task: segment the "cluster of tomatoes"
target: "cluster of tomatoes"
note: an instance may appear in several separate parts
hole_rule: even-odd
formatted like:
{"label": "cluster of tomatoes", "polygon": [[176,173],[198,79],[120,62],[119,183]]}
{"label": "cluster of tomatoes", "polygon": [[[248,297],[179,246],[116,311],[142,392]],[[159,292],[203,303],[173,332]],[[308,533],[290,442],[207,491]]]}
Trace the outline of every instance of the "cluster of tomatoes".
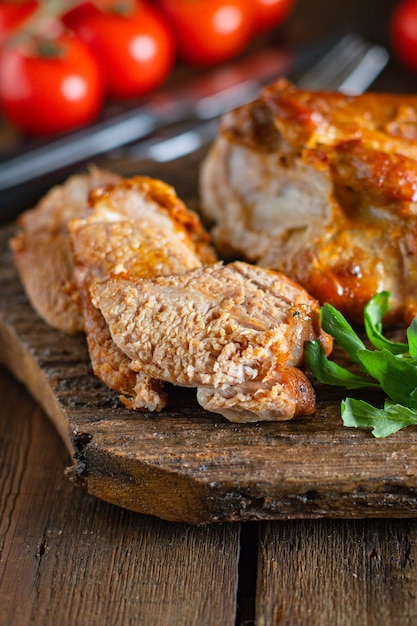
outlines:
{"label": "cluster of tomatoes", "polygon": [[43,135],[65,131],[90,123],[98,116],[105,100],[137,98],[148,93],[163,83],[178,60],[201,67],[217,64],[232,58],[244,50],[254,36],[278,26],[287,18],[296,0],[82,0],[0,0],[0,105],[5,117],[26,133]]}

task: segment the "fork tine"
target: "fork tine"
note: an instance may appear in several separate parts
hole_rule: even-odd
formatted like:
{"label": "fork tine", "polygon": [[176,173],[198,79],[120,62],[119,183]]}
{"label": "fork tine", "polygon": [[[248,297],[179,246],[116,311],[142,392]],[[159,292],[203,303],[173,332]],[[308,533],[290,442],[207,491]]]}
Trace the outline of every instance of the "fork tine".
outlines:
{"label": "fork tine", "polygon": [[368,43],[356,34],[348,34],[342,38],[338,44],[317,64],[308,72],[297,81],[297,85],[302,88],[314,90],[338,90],[348,93],[358,93],[363,92],[375,78],[387,63],[388,53],[383,47]]}
{"label": "fork tine", "polygon": [[347,94],[356,95],[364,92],[380,73],[387,63],[389,58],[387,50],[380,46],[373,46],[367,51],[362,60],[339,87],[340,91]]}
{"label": "fork tine", "polygon": [[328,52],[325,56],[297,81],[298,85],[303,88],[315,89],[322,84],[328,84],[339,71],[343,70],[346,65],[349,61],[351,54],[357,54],[359,47],[362,42],[359,37],[354,34],[348,34],[341,39],[333,49]]}

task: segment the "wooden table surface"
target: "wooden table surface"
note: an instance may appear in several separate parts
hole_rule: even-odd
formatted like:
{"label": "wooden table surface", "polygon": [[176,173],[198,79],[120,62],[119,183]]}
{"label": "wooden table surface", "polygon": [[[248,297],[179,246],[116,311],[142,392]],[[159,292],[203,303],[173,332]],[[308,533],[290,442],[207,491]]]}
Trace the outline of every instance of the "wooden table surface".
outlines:
{"label": "wooden table surface", "polygon": [[[305,520],[196,526],[161,521],[106,504],[74,486],[64,475],[65,468],[72,463],[66,448],[40,407],[6,369],[0,367],[0,625],[79,626],[109,625],[184,626],[360,625],[417,625],[417,519],[341,520]],[[394,2],[386,0],[358,0],[341,3],[333,0],[299,0],[294,16],[277,36],[295,43],[311,41],[340,27],[348,27],[380,43],[387,43],[387,19]],[[393,59],[374,88],[409,92],[417,91],[417,79],[404,72]]]}

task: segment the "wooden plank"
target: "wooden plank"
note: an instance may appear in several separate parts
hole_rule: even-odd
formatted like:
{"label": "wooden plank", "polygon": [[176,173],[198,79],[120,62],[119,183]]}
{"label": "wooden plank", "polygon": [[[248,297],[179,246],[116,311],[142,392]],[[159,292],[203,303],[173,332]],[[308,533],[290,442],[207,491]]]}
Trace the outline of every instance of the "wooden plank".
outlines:
{"label": "wooden plank", "polygon": [[308,520],[261,524],[256,609],[256,626],[299,626],[303,625],[314,626],[365,624],[369,626],[401,626],[417,623],[417,571],[415,565],[417,557],[417,520]]}
{"label": "wooden plank", "polygon": [[417,490],[417,428],[409,428],[384,440],[375,440],[367,432],[343,428],[339,415],[340,397],[318,389],[318,411],[313,417],[293,420],[286,423],[232,424],[218,416],[204,412],[198,407],[192,390],[174,390],[170,407],[160,414],[143,414],[124,410],[114,393],[110,391],[92,374],[84,336],[68,337],[50,328],[39,319],[28,303],[12,265],[6,243],[14,227],[7,226],[0,231],[0,278],[3,292],[0,304],[0,333],[1,357],[18,379],[24,382],[55,424],[76,462],[67,474],[92,494],[104,500],[141,513],[151,514],[169,520],[193,523],[258,519],[277,519],[319,517],[353,517],[416,516]]}
{"label": "wooden plank", "polygon": [[200,527],[164,522],[109,505],[74,487],[62,474],[69,454],[45,415],[23,388],[0,367],[0,494],[0,622],[3,626],[74,624],[78,626],[141,624],[153,626],[235,625],[240,525],[212,525]]}
{"label": "wooden plank", "polygon": [[[221,417],[204,411],[196,403],[194,390],[171,389],[169,406],[160,414],[130,412],[124,409],[115,394],[107,389],[92,373],[84,336],[69,337],[50,328],[40,320],[29,305],[12,264],[7,242],[15,228],[13,224],[0,228],[0,279],[2,286],[0,305],[0,359],[27,387],[53,421],[75,461],[67,475],[96,497],[132,510],[169,520],[196,523],[223,521],[329,517],[335,518],[392,517],[417,516],[417,427],[411,427],[384,440],[376,440],[367,432],[343,428],[340,417],[340,400],[346,393],[317,385],[318,408],[315,416],[295,419],[285,423],[231,424]],[[114,161],[111,166],[125,176],[137,173],[160,177],[173,186],[190,207],[198,211],[197,183],[201,153],[163,167],[154,163],[142,164],[140,172],[132,161]]]}

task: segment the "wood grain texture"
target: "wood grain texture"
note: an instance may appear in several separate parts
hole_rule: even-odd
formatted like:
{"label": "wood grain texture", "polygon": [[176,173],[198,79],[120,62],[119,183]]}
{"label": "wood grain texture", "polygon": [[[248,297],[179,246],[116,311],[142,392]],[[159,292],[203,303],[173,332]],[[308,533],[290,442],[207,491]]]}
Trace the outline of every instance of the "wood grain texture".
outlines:
{"label": "wood grain texture", "polygon": [[256,613],[256,626],[289,626],[335,624],[339,626],[363,625],[376,626],[392,624],[403,626],[416,623],[417,617],[417,520],[381,520],[370,523],[363,520],[303,520],[294,522],[266,523],[260,527]]}
{"label": "wood grain texture", "polygon": [[[0,367],[0,459],[0,623],[5,626],[73,624],[98,626],[134,624],[197,626],[235,625],[233,612],[246,613],[236,624],[264,626],[291,625],[401,625],[416,623],[416,520],[304,520],[243,525],[248,534],[240,549],[240,598],[236,608],[236,573],[240,524],[191,527],[181,524],[171,524],[110,506],[76,488],[63,478],[62,471],[68,460],[68,453],[43,413],[22,387]],[[256,604],[256,623],[252,612],[256,575],[259,579]],[[256,569],[256,552],[259,543],[259,561]]]}
{"label": "wood grain texture", "polygon": [[236,524],[196,526],[169,523],[111,506],[74,487],[62,474],[68,459],[68,452],[42,411],[25,390],[0,368],[0,403],[9,410],[0,423],[0,594],[0,623],[4,626],[54,626],[58,624],[84,626],[120,626],[142,624],[153,626],[235,626],[240,525]]}
{"label": "wood grain texture", "polygon": [[[50,328],[40,320],[29,305],[12,265],[7,243],[15,226],[9,225],[0,230],[0,278],[3,292],[0,307],[0,358],[28,388],[55,424],[75,461],[67,475],[95,496],[128,509],[170,520],[195,524],[219,521],[307,518],[413,517],[417,515],[417,428],[409,428],[384,440],[376,440],[367,432],[343,428],[340,418],[340,396],[332,389],[317,388],[318,408],[315,416],[295,419],[285,423],[231,424],[219,416],[205,412],[199,407],[191,390],[172,389],[170,406],[160,414],[130,412],[124,409],[115,394],[106,388],[92,373],[84,336],[69,337]],[[196,185],[198,161],[188,164],[176,164],[165,178],[191,207],[197,208]],[[117,169],[125,174],[129,173],[120,162]],[[158,170],[150,168],[146,173],[158,176]]]}

